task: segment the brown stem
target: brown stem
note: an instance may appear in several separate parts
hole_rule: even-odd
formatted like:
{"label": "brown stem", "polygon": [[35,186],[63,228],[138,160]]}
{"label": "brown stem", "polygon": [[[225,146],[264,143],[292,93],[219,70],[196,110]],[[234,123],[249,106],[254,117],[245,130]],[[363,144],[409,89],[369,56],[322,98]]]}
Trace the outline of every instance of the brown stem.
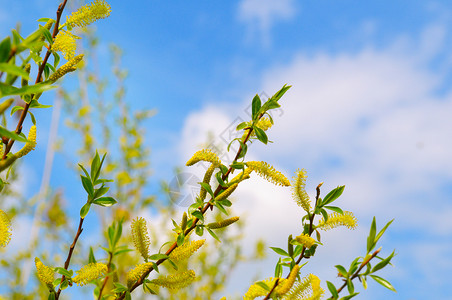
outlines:
{"label": "brown stem", "polygon": [[[73,242],[70,247],[68,255],[63,268],[67,270],[70,264],[73,252],[79,237],[81,234],[83,230],[82,226],[84,221],[84,218],[80,218],[78,229],[73,241]],[[60,287],[57,292],[56,295],[55,299],[59,299],[59,296],[61,292],[61,285],[60,283]],[[65,279],[66,277],[63,275],[61,280],[61,284]]]}
{"label": "brown stem", "polygon": [[[350,280],[352,280],[356,278],[361,270],[376,256],[378,255],[382,248],[381,247],[375,251],[371,256],[363,261],[358,269],[350,278]],[[346,285],[347,287],[347,284],[346,280],[343,284],[337,291],[339,293],[343,290]],[[331,299],[333,298],[328,298]]]}
{"label": "brown stem", "polygon": [[[68,0],[64,0],[59,6],[56,13],[56,20],[54,28],[52,35],[53,39],[58,33],[58,29],[60,20],[65,6]],[[42,81],[42,75],[47,62],[51,54],[51,47],[49,47],[41,64],[38,71],[37,77],[35,83],[36,84]],[[26,103],[24,108],[19,119],[15,132],[17,134],[21,134],[22,126],[28,112],[29,107],[31,102],[30,103]],[[8,143],[5,148],[5,152],[4,153],[2,159],[6,159],[7,155],[10,151],[14,143],[15,139],[10,139]],[[33,93],[30,98],[33,99]]]}
{"label": "brown stem", "polygon": [[263,300],[267,300],[270,299],[270,296],[272,293],[276,288],[279,282],[279,279],[281,278],[277,278],[275,282],[275,283],[270,291]]}
{"label": "brown stem", "polygon": [[[109,278],[109,276],[106,276],[100,289],[99,292],[98,300],[101,300],[102,296],[102,293],[106,285]],[[110,251],[109,255],[109,259],[107,267],[108,271],[107,273],[109,273],[111,271],[110,269],[113,257],[113,255]]]}
{"label": "brown stem", "polygon": [[[154,269],[152,266],[149,271],[145,272],[133,285],[129,290],[131,292],[143,283],[145,279]],[[184,235],[187,236],[196,226],[199,221],[199,219],[195,217],[193,224],[185,230]],[[174,242],[166,252],[165,255],[168,255],[177,248],[177,242]],[[213,208],[213,205],[211,203],[207,203],[201,210],[203,215],[209,208]],[[250,128],[247,135],[243,141],[244,145],[248,141],[250,137],[253,130]],[[222,180],[225,180],[229,174],[233,172],[233,168],[229,167],[228,171],[222,176]],[[220,191],[224,189],[220,184],[214,192],[214,197],[217,196]],[[237,160],[242,150],[242,146],[240,146],[234,159],[233,162]],[[157,266],[167,260],[165,259],[159,259],[156,263]],[[115,299],[120,300],[125,298],[125,292]],[[259,120],[263,115],[262,113],[259,117]]]}

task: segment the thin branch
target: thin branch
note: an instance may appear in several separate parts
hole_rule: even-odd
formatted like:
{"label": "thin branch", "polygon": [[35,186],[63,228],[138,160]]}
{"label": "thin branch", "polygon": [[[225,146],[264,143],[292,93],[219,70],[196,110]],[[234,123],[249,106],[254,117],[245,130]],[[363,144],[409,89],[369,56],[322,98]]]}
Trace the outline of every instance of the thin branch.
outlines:
{"label": "thin branch", "polygon": [[270,299],[270,296],[272,293],[276,288],[279,282],[279,279],[281,278],[277,278],[271,290],[270,291],[263,300],[267,300]]}
{"label": "thin branch", "polygon": [[[84,218],[80,218],[78,229],[73,241],[73,242],[70,247],[68,255],[63,268],[67,270],[70,264],[73,252],[79,237],[81,234],[83,230],[82,226],[84,221]],[[60,287],[58,290],[56,294],[55,299],[59,299],[60,294],[62,290],[61,289],[61,285],[60,283]],[[66,277],[63,275],[61,279],[61,283],[65,280]]]}
{"label": "thin branch", "polygon": [[[65,6],[68,0],[64,0],[59,6],[57,10],[56,17],[56,21],[54,27],[53,33],[52,34],[52,38],[55,38],[59,31],[58,29],[60,20]],[[42,81],[42,76],[44,69],[51,54],[51,47],[49,47],[41,64],[38,71],[37,77],[35,83],[36,84]],[[22,128],[22,126],[28,112],[29,106],[30,108],[31,100],[30,103],[25,103],[24,109],[23,109],[16,128],[15,133],[20,135]],[[10,139],[6,145],[4,154],[2,159],[6,159],[7,155],[10,151],[14,143],[15,139]],[[30,98],[33,99],[33,93]]]}
{"label": "thin branch", "polygon": [[[109,278],[109,276],[106,276],[100,289],[99,292],[98,300],[101,300],[102,298],[102,293],[106,285]],[[109,260],[107,266],[107,273],[108,273],[112,270],[110,270],[113,257],[113,255],[110,251],[109,256]]]}

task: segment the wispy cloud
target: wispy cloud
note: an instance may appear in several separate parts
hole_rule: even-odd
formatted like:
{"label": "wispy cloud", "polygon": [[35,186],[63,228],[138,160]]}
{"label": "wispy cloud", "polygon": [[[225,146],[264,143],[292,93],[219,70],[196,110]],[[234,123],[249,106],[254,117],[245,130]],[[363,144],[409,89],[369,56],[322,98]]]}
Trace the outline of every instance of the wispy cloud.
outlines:
{"label": "wispy cloud", "polygon": [[248,33],[252,38],[257,34],[264,46],[269,46],[271,39],[270,32],[273,25],[278,21],[291,19],[296,13],[295,1],[291,0],[282,0],[278,1],[268,0],[243,0],[239,3],[238,10],[238,18],[248,26]]}

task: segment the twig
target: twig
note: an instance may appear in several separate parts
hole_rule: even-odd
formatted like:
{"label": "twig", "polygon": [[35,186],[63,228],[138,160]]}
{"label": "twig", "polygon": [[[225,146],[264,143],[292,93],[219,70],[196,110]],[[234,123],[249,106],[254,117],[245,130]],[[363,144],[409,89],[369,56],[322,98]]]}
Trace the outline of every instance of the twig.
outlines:
{"label": "twig", "polygon": [[[64,269],[68,269],[72,256],[73,252],[79,237],[81,234],[83,230],[82,226],[84,221],[84,218],[80,218],[78,229],[73,241],[73,242],[70,247],[68,255],[64,265]],[[55,299],[59,299],[60,294],[62,290],[61,289],[61,285],[63,281],[64,281],[66,277],[63,275],[61,279],[61,282],[60,287],[57,292],[55,298]]]}
{"label": "twig", "polygon": [[[56,17],[56,21],[54,27],[53,33],[52,34],[52,38],[55,38],[59,31],[58,29],[60,20],[65,6],[68,0],[64,0],[59,6],[57,10]],[[42,81],[42,74],[49,58],[51,54],[51,47],[49,47],[41,64],[38,71],[37,77],[35,83],[36,84]],[[16,128],[15,133],[20,135],[22,128],[22,126],[28,112],[31,102],[29,103],[25,103],[24,109],[23,109]],[[2,159],[6,159],[7,155],[10,151],[14,143],[15,139],[10,139],[6,145],[4,154]],[[33,93],[30,98],[33,99]]]}
{"label": "twig", "polygon": [[[102,293],[106,285],[109,278],[109,276],[106,276],[100,289],[99,292],[98,300],[101,300],[102,296]],[[109,259],[107,267],[108,273],[111,271],[110,269],[113,257],[113,255],[110,251],[109,255]]]}
{"label": "twig", "polygon": [[[370,257],[363,261],[358,269],[350,278],[350,280],[352,280],[356,278],[361,270],[375,257],[376,257],[381,250],[382,249],[381,247],[375,251]],[[345,283],[337,290],[338,293],[342,291],[347,284],[347,282],[343,282]],[[328,298],[331,299],[333,298]]]}
{"label": "twig", "polygon": [[271,290],[270,291],[263,300],[267,300],[271,298],[270,297],[271,293],[275,290],[279,282],[279,279],[281,278],[277,278]]}

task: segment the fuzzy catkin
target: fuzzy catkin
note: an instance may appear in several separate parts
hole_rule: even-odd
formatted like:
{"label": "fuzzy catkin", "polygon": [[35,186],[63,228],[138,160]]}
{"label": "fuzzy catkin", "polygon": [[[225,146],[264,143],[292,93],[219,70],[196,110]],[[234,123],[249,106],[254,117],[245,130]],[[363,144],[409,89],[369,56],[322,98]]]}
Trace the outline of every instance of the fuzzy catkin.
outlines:
{"label": "fuzzy catkin", "polygon": [[146,220],[143,218],[136,218],[138,219],[132,221],[131,225],[133,242],[136,248],[144,259],[147,259],[149,255],[150,238],[149,237],[147,229]]}
{"label": "fuzzy catkin", "polygon": [[217,154],[208,149],[202,149],[204,150],[197,151],[192,157],[192,158],[187,161],[186,166],[191,166],[195,164],[200,161],[204,161],[209,162],[216,166],[220,166],[221,162]]}
{"label": "fuzzy catkin", "polygon": [[55,273],[53,269],[43,264],[40,259],[37,256],[35,259],[35,267],[36,265],[38,279],[49,288],[53,290],[54,273]]}
{"label": "fuzzy catkin", "polygon": [[151,283],[167,288],[172,292],[185,287],[189,285],[195,280],[196,276],[195,272],[192,270],[187,270],[189,271],[179,272],[171,275],[163,276],[160,277],[151,281]]}
{"label": "fuzzy catkin", "polygon": [[317,228],[324,230],[327,230],[335,228],[340,226],[344,226],[350,229],[355,229],[357,226],[357,220],[353,213],[349,211],[344,211],[344,214],[335,213],[329,214],[328,213],[328,218],[326,222],[323,217],[317,226]]}
{"label": "fuzzy catkin", "polygon": [[216,222],[210,223],[206,225],[208,228],[213,229],[217,229],[226,227],[238,221],[239,219],[239,217],[237,216],[235,217],[234,217]]}
{"label": "fuzzy catkin", "polygon": [[0,210],[0,247],[4,247],[8,245],[11,239],[11,234],[12,236],[11,229],[11,223],[6,213],[2,210]]}
{"label": "fuzzy catkin", "polygon": [[177,262],[187,259],[202,246],[203,246],[206,240],[202,239],[203,240],[199,240],[187,242],[180,246],[174,249],[171,253],[169,257],[172,261]]}
{"label": "fuzzy catkin", "polygon": [[306,173],[308,173],[303,169],[296,171],[296,176],[293,177],[293,182],[292,187],[293,191],[292,195],[298,205],[299,206],[303,208],[306,212],[309,212],[311,207],[310,203],[310,199],[305,189],[306,181],[307,177]]}
{"label": "fuzzy catkin", "polygon": [[98,279],[102,277],[108,272],[108,268],[105,264],[101,263],[90,263],[75,273],[78,275],[73,278],[73,282],[81,286],[85,285],[94,280]]}
{"label": "fuzzy catkin", "polygon": [[260,176],[276,185],[286,186],[290,186],[290,182],[281,172],[277,171],[274,167],[267,163],[263,161],[257,162],[259,161],[251,161],[246,163],[246,164],[251,170],[256,172]]}
{"label": "fuzzy catkin", "polygon": [[76,27],[84,27],[100,19],[105,19],[110,15],[111,11],[111,6],[106,2],[102,0],[96,0],[89,4],[83,6],[69,16],[67,18],[67,23],[66,21],[67,26]]}

